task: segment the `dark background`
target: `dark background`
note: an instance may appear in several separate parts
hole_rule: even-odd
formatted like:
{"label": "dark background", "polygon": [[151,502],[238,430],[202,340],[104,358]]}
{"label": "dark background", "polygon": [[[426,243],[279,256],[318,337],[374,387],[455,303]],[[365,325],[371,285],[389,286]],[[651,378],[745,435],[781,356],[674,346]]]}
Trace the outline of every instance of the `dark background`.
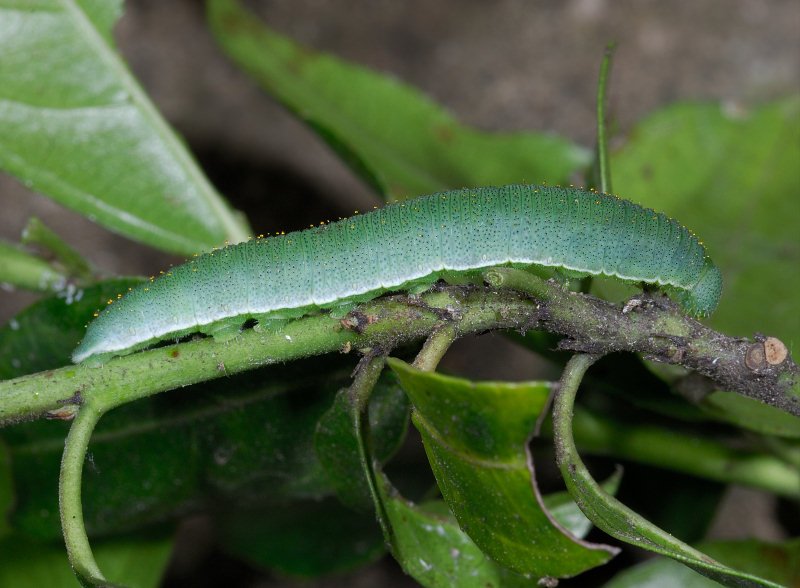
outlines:
{"label": "dark background", "polygon": [[[622,134],[649,112],[676,100],[710,100],[746,104],[800,90],[800,2],[793,0],[708,0],[704,2],[669,2],[654,0],[555,0],[536,2],[525,0],[337,0],[277,0],[250,3],[271,27],[306,45],[391,74],[418,87],[465,122],[483,130],[554,132],[589,146],[594,142],[596,81],[605,43],[618,41],[611,79],[611,112]],[[256,232],[295,229],[375,203],[374,195],[306,128],[264,94],[220,54],[203,22],[203,3],[195,0],[129,0],[115,32],[122,53],[157,106],[185,139],[221,192],[247,213]],[[8,175],[0,174],[0,238],[16,243],[28,217],[38,216],[102,269],[116,273],[149,275],[176,259],[111,234],[24,187]],[[753,490],[733,489],[723,507],[737,509],[735,531],[718,524],[711,531],[720,538],[753,535],[767,539],[781,539],[769,498]],[[182,529],[194,547],[178,556],[173,568],[175,582],[188,570],[200,566],[210,583],[228,563],[203,542],[205,522],[197,518]],[[371,567],[356,577],[321,581],[313,586],[416,585],[401,575],[391,562]],[[4,321],[36,298],[31,294],[1,292],[0,320]],[[244,586],[276,586],[279,582],[258,578],[248,570],[238,570]],[[463,344],[461,359],[451,359],[452,369],[481,362],[470,360],[471,344]],[[504,352],[506,366],[518,357],[511,348]],[[503,338],[493,336],[491,346],[503,345]],[[520,377],[527,377],[526,366],[520,366]]]}

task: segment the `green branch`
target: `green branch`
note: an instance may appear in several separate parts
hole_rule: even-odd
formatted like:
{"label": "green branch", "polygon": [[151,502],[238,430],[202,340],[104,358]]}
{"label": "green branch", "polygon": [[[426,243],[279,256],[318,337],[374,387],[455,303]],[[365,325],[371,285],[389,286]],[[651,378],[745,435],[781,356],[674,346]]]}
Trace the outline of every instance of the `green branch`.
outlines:
{"label": "green branch", "polygon": [[437,365],[447,351],[458,336],[457,330],[453,324],[444,324],[433,331],[416,357],[413,363],[414,367],[424,371],[435,371]]}
{"label": "green branch", "polygon": [[[762,451],[745,448],[729,447],[720,442],[701,435],[668,428],[624,422],[587,411],[578,406],[573,415],[574,438],[581,451],[588,454],[611,456],[615,459],[625,459],[657,467],[669,469],[724,483],[734,483],[761,489],[792,500],[800,499],[800,469],[793,465],[790,456],[772,451]],[[775,438],[763,437],[775,445],[780,441]]]}
{"label": "green branch", "polygon": [[733,391],[783,410],[795,416],[800,416],[800,367],[787,355],[785,345],[777,339],[761,337],[753,341],[723,335],[681,312],[667,297],[657,294],[652,300],[641,296],[632,298],[638,304],[620,307],[607,301],[567,291],[524,271],[500,266],[484,271],[484,279],[493,286],[511,288],[528,293],[545,301],[535,314],[541,329],[566,336],[559,343],[559,349],[602,355],[618,351],[629,351],[639,353],[652,360],[684,366],[710,378],[719,389]]}
{"label": "green branch", "polygon": [[601,354],[627,350],[644,354],[649,358],[694,369],[714,380],[719,388],[734,391],[800,416],[800,368],[787,356],[777,365],[752,359],[762,357],[751,351],[766,344],[725,336],[680,313],[664,298],[627,312],[616,305],[588,296],[567,291],[558,285],[513,268],[494,268],[484,273],[492,288],[451,286],[422,297],[423,304],[409,304],[406,296],[381,298],[361,305],[343,320],[324,312],[287,323],[278,331],[250,329],[228,343],[202,339],[133,354],[109,361],[101,367],[71,366],[0,382],[0,425],[33,418],[91,398],[109,409],[156,393],[271,364],[324,353],[381,346],[385,350],[426,337],[447,322],[452,323],[457,336],[491,330],[546,330],[564,335],[560,348]]}
{"label": "green branch", "polygon": [[[159,348],[112,359],[100,367],[70,366],[0,382],[0,424],[9,424],[59,411],[66,404],[76,404],[93,398],[109,409],[156,393],[253,369],[257,367],[330,352],[342,352],[379,346],[388,350],[406,342],[425,338],[443,322],[438,313],[421,306],[405,304],[406,296],[384,298],[359,305],[358,310],[342,320],[327,313],[320,313],[287,323],[278,330],[248,329],[231,341],[219,342],[209,338]],[[464,295],[460,289],[452,288],[446,304],[440,293],[435,294],[437,307],[430,296],[423,296],[434,310],[449,305],[461,308],[457,329],[459,335],[493,329],[513,329],[525,324],[535,307],[534,303],[520,294],[509,291],[498,294],[481,288]]]}

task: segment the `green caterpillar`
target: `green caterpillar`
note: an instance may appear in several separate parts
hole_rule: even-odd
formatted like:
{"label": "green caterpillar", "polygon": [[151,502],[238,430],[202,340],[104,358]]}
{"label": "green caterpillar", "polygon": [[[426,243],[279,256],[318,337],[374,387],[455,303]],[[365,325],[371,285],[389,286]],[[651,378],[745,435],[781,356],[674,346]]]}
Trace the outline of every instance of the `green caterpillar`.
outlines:
{"label": "green caterpillar", "polygon": [[389,290],[419,289],[442,276],[475,274],[487,267],[506,264],[551,267],[576,275],[607,275],[627,282],[656,284],[672,295],[687,312],[704,317],[716,308],[722,287],[721,276],[695,235],[671,218],[622,199],[584,189],[528,185],[451,190],[396,203],[374,211],[310,229],[267,238],[259,238],[204,254],[134,289],[97,314],[71,358],[75,363],[91,358],[98,361],[116,355],[124,355],[166,339],[175,339],[194,332],[214,334],[242,326],[247,319],[267,320],[296,318],[314,311],[372,299]]}

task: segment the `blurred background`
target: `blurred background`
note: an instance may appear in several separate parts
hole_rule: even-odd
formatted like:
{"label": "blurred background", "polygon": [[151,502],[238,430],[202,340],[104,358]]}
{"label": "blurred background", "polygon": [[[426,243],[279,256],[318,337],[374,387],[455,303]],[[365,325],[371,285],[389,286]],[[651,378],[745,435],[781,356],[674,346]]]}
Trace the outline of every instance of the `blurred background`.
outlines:
{"label": "blurred background", "polygon": [[[594,144],[596,83],[605,44],[618,42],[610,82],[610,113],[617,133],[611,146],[623,142],[625,133],[644,116],[663,105],[680,100],[707,100],[746,105],[800,90],[800,3],[795,0],[709,0],[700,3],[647,0],[554,0],[534,2],[523,0],[406,0],[277,0],[246,3],[271,27],[305,45],[390,74],[423,90],[467,124],[486,131],[536,130],[563,135],[589,147]],[[257,233],[296,229],[376,203],[376,198],[314,134],[266,95],[220,53],[204,23],[204,5],[199,0],[128,0],[115,33],[120,51],[158,108],[183,137],[219,190],[247,215]],[[180,259],[156,252],[111,234],[24,187],[8,175],[0,174],[0,238],[16,243],[29,216],[37,216],[104,271],[148,275]],[[205,578],[210,586],[221,577],[215,574],[229,563],[215,551],[201,518],[187,523],[182,532],[194,546],[174,559],[171,586]],[[304,585],[333,586],[416,585],[386,559],[355,577],[332,579]],[[758,492],[742,490],[730,498],[731,508],[747,508],[753,523],[740,532],[780,539]],[[35,299],[32,294],[1,292],[0,319],[4,322]],[[239,567],[243,586],[278,586],[280,582]],[[474,365],[466,342],[460,364]],[[509,344],[508,356],[513,363],[515,350]]]}
{"label": "blurred background", "polygon": [[[618,41],[610,85],[610,113],[617,126],[617,145],[635,122],[658,107],[679,100],[711,100],[746,104],[800,90],[800,3],[793,0],[711,0],[699,3],[657,1],[559,0],[533,2],[522,0],[409,0],[397,3],[391,0],[264,0],[247,3],[268,25],[303,44],[388,73],[419,88],[467,124],[486,131],[536,130],[556,133],[590,146],[594,143],[596,82],[605,44]],[[375,203],[375,197],[311,131],[268,97],[221,55],[204,23],[204,3],[198,0],[128,0],[115,32],[120,51],[158,108],[181,134],[221,192],[246,213],[255,231],[292,230]],[[148,274],[175,260],[116,237],[22,186],[16,180],[0,172],[0,193],[5,212],[0,217],[0,237],[16,243],[27,219],[34,214],[65,237],[99,267],[113,273]],[[4,321],[31,301],[31,296],[10,297],[4,293],[0,316]],[[294,194],[315,200],[316,206],[295,207]],[[539,178],[519,178],[532,183]]]}

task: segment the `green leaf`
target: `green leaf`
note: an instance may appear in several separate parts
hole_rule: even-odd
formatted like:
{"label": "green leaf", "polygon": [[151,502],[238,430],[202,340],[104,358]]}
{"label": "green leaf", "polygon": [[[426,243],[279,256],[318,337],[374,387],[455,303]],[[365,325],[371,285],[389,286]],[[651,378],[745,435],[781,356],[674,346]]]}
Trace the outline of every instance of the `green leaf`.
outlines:
{"label": "green leaf", "polygon": [[415,505],[401,498],[386,478],[381,476],[378,480],[379,499],[391,527],[393,554],[405,571],[426,587],[433,588],[458,586],[465,588],[485,588],[489,586],[501,586],[511,588],[536,586],[538,578],[527,578],[502,567],[485,555],[459,527],[453,515],[444,503],[440,501]]}
{"label": "green leaf", "polygon": [[[319,421],[314,440],[316,452],[341,501],[352,508],[372,510],[373,502],[359,456],[359,444],[351,415],[352,406],[349,389],[345,388],[338,392],[333,405]],[[384,372],[371,394],[368,407],[372,445],[375,456],[382,462],[386,461],[397,449],[405,437],[408,422],[409,404],[404,392],[391,372]],[[382,422],[384,427],[375,427]]]}
{"label": "green leaf", "polygon": [[700,545],[703,551],[715,558],[730,565],[734,565],[750,573],[758,575],[779,584],[789,586],[797,586],[800,582],[800,539],[796,538],[782,543],[771,543],[754,539],[728,542],[722,541],[704,543]]}
{"label": "green leaf", "polygon": [[[181,390],[122,407],[101,419],[90,446],[92,461],[84,471],[84,505],[88,528],[96,532],[107,533],[160,520],[201,505],[215,493],[242,499],[263,494],[264,484],[272,485],[270,497],[325,494],[331,490],[313,451],[312,436],[318,419],[328,407],[337,383],[345,382],[351,367],[321,362],[311,371],[301,362],[285,368],[270,369]],[[69,364],[69,355],[83,332],[83,326],[97,307],[138,280],[115,280],[84,290],[71,302],[55,295],[39,301],[12,319],[0,332],[0,376],[7,378]],[[39,421],[21,424],[0,431],[10,451],[16,499],[13,521],[32,535],[50,539],[61,534],[57,514],[57,480],[67,423]]]}
{"label": "green leaf", "polygon": [[[86,522],[90,532],[105,534],[167,519],[216,499],[255,503],[293,498],[320,498],[334,491],[314,451],[313,440],[318,421],[329,407],[336,389],[348,382],[353,360],[331,356],[257,371],[160,395],[115,409],[100,421],[90,444],[91,463],[84,470],[84,503]],[[12,319],[0,332],[0,377],[8,378],[69,364],[69,356],[94,310],[139,279],[118,279],[79,291],[71,301],[55,295],[39,301]],[[57,505],[58,472],[67,426],[65,422],[35,421],[0,430],[10,452],[15,496],[14,525],[37,537],[52,538],[60,535]],[[405,434],[405,402],[399,413],[379,402],[371,416],[373,431],[387,456]]]}
{"label": "green leaf", "polygon": [[415,408],[413,422],[421,432],[427,453],[442,494],[462,527],[482,550],[494,560],[517,573],[534,576],[569,577],[607,562],[617,550],[611,547],[587,543],[569,537],[556,528],[538,504],[532,488],[525,446],[550,391],[549,383],[521,383],[475,382],[419,371],[398,360],[390,359],[389,364],[398,375]]}
{"label": "green leaf", "polygon": [[[371,435],[376,431],[371,421],[376,416],[370,411],[368,424],[363,413],[365,405],[384,363],[382,358],[373,358],[369,363],[362,364],[353,384],[345,391],[353,397],[347,401],[340,401],[345,394],[340,392],[338,405],[327,415],[325,425],[328,429],[322,441],[326,443],[340,437],[334,434],[338,429],[346,432],[343,445],[348,458],[340,461],[347,472],[352,471],[354,461],[358,461],[367,484],[386,543],[404,570],[426,586],[467,586],[484,587],[489,585],[526,586],[531,584],[531,580],[504,568],[489,559],[458,527],[452,515],[441,502],[429,503],[422,507],[416,507],[402,498],[383,473],[375,453],[383,444],[378,436]],[[349,432],[343,423],[347,420],[351,422]],[[350,451],[352,444],[355,439],[355,455]]]}
{"label": "green leaf", "polygon": [[763,434],[796,439],[800,438],[800,419],[775,407],[737,393],[718,390],[702,399],[699,406],[717,418],[734,424],[739,427]]}
{"label": "green leaf", "polygon": [[103,307],[108,300],[140,283],[141,278],[119,278],[84,288],[68,289],[38,301],[12,318],[0,331],[0,379],[7,379],[71,364],[70,355],[85,331],[85,326],[97,309]]}
{"label": "green leaf", "polygon": [[326,574],[348,572],[373,561],[386,553],[383,539],[373,513],[363,514],[355,513],[334,499],[319,501],[297,501],[285,504],[222,513],[217,518],[224,547],[227,551],[253,564],[288,575],[311,578]]}
{"label": "green leaf", "polygon": [[[12,535],[0,540],[0,585],[18,588],[76,588],[79,584],[71,568],[63,543],[41,543],[19,535]],[[131,588],[156,588],[167,565],[172,548],[172,540],[167,537],[128,537],[98,542],[94,546],[95,554],[102,568],[113,581],[123,583]]]}
{"label": "green leaf", "polygon": [[26,244],[34,244],[45,248],[55,259],[59,266],[63,268],[68,274],[84,280],[92,280],[92,270],[88,263],[80,254],[53,231],[41,222],[38,218],[31,217],[22,232],[21,243]]}
{"label": "green leaf", "polygon": [[[120,407],[102,418],[93,434],[83,475],[83,497],[85,524],[90,535],[100,536],[132,529],[173,518],[188,511],[202,509],[212,503],[226,501],[244,506],[297,498],[320,499],[333,491],[313,449],[313,436],[317,422],[332,401],[335,390],[347,381],[352,366],[340,362],[297,362],[178,390]],[[0,431],[10,451],[16,500],[11,520],[13,526],[35,537],[50,539],[60,535],[57,505],[57,482],[67,423],[42,420],[20,424]]]}
{"label": "green leaf", "polygon": [[610,455],[664,468],[671,469],[721,482],[741,484],[759,488],[792,499],[800,498],[800,474],[794,466],[769,453],[729,446],[721,441],[708,436],[658,426],[644,422],[635,424],[618,419],[613,419],[576,407],[573,418],[574,438],[583,451],[595,454]]}
{"label": "green leaf", "polygon": [[316,130],[352,168],[389,200],[466,186],[495,185],[528,182],[564,183],[573,171],[589,163],[590,155],[587,151],[554,136],[530,133],[498,134],[483,133],[464,126],[417,90],[387,76],[378,74],[328,55],[312,52],[273,32],[233,0],[213,0],[208,3],[208,16],[211,28],[226,53],[265,89]]}
{"label": "green leaf", "polygon": [[720,588],[720,583],[703,576],[690,568],[674,560],[666,558],[656,558],[627,569],[617,575],[609,582],[605,584],[602,588]]}
{"label": "green leaf", "polygon": [[170,252],[191,253],[222,244],[225,240],[240,241],[247,237],[247,230],[202,174],[183,143],[157,112],[114,48],[110,30],[121,12],[121,1],[40,0],[36,2],[0,1],[0,167],[18,177],[27,186],[45,194],[117,232]]}
{"label": "green leaf", "polygon": [[595,360],[593,356],[577,354],[572,358],[565,369],[554,403],[553,420],[557,460],[568,490],[587,517],[598,527],[615,538],[659,554],[668,556],[688,566],[709,578],[728,586],[778,586],[769,581],[726,566],[684,543],[652,523],[604,491],[593,478],[579,456],[573,437],[573,417],[574,401],[578,386],[586,370]]}
{"label": "green leaf", "polygon": [[0,443],[0,540],[12,531],[8,521],[8,515],[14,502],[11,466],[9,452],[4,444]]}
{"label": "green leaf", "polygon": [[[800,541],[796,539],[780,544],[774,544],[753,540],[734,542],[708,542],[697,547],[722,561],[728,561],[749,572],[757,574],[785,586],[796,586],[800,580]],[[623,571],[606,584],[604,588],[712,588],[720,585],[671,559],[657,558]]]}
{"label": "green leaf", "polygon": [[712,327],[732,335],[750,336],[755,331],[767,333],[788,342],[800,340],[800,315],[797,311],[797,293],[800,289],[800,232],[800,208],[792,195],[800,194],[800,175],[796,172],[800,157],[800,97],[795,96],[743,110],[735,110],[724,105],[688,103],[672,105],[650,115],[635,128],[627,144],[613,156],[614,183],[621,195],[667,213],[688,224],[704,241],[711,257],[721,269],[724,285],[719,309],[708,321]]}
{"label": "green leaf", "polygon": [[0,242],[0,284],[2,284],[38,292],[57,292],[64,291],[68,285],[68,276],[58,270],[46,261],[8,243]]}

